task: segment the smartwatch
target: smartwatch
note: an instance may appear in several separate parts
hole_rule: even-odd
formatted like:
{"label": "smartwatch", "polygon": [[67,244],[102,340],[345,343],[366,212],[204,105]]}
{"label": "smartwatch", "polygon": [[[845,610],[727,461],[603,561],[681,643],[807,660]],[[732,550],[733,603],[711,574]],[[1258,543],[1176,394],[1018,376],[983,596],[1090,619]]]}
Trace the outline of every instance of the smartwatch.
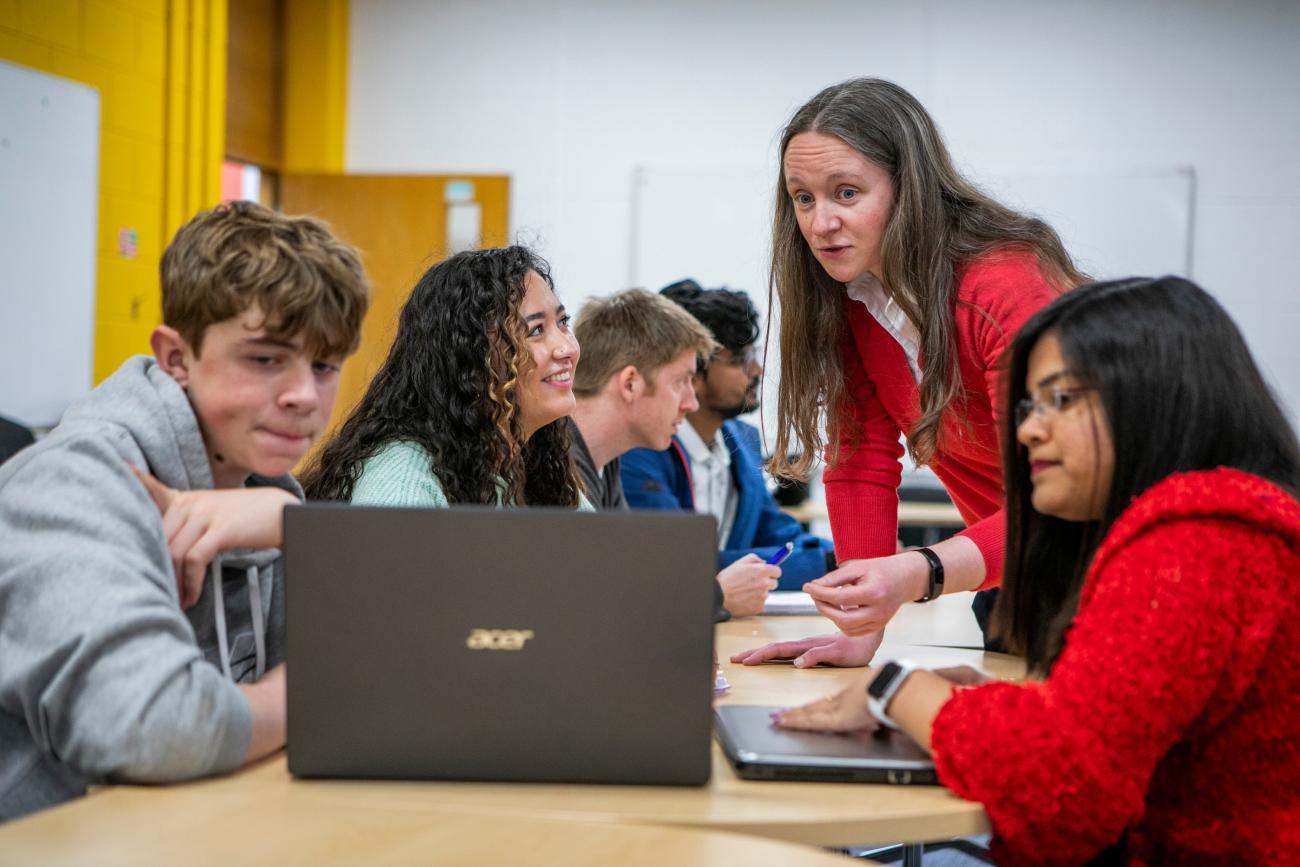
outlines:
{"label": "smartwatch", "polygon": [[928,547],[921,547],[912,550],[923,555],[928,562],[930,571],[928,588],[926,594],[915,601],[921,603],[930,601],[943,594],[944,582],[944,566],[938,555]]}
{"label": "smartwatch", "polygon": [[901,659],[885,662],[877,674],[866,687],[866,695],[869,712],[883,725],[892,728],[898,728],[887,713],[889,703],[910,674],[921,666],[908,660]]}

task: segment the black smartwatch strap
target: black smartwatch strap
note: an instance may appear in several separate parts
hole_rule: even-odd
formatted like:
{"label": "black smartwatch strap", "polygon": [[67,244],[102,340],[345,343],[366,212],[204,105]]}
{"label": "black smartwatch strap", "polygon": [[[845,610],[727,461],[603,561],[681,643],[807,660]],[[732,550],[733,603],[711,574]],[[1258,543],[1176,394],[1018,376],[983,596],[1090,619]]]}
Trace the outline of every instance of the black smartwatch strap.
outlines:
{"label": "black smartwatch strap", "polygon": [[913,549],[924,556],[929,564],[930,572],[928,592],[916,602],[928,602],[943,594],[944,582],[944,567],[942,561],[934,551],[927,547]]}

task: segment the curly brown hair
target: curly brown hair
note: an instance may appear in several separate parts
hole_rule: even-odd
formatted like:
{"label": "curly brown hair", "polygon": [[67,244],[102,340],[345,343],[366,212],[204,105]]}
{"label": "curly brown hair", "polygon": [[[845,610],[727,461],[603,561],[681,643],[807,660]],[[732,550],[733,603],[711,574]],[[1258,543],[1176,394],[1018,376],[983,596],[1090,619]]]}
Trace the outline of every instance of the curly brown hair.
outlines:
{"label": "curly brown hair", "polygon": [[570,455],[566,419],[550,423],[526,439],[521,431],[517,398],[521,380],[534,366],[520,312],[526,275],[532,271],[554,287],[545,261],[522,246],[463,252],[431,267],[418,282],[402,310],[393,346],[359,404],[310,466],[302,481],[309,499],[349,501],[364,462],[382,446],[399,440],[420,445],[431,457],[430,469],[452,504],[549,505],[576,507],[579,503],[579,485]]}

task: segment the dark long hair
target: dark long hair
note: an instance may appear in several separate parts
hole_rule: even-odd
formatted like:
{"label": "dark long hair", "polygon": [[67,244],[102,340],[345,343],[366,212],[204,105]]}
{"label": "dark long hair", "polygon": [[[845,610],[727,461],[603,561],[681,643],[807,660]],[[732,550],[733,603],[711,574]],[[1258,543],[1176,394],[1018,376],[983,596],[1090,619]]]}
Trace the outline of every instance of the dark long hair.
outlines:
{"label": "dark long hair", "polygon": [[[1292,428],[1229,315],[1209,294],[1187,279],[1169,276],[1157,279],[1133,279],[1089,284],[1070,292],[1037,313],[1022,328],[1011,346],[1003,459],[1007,497],[1007,538],[1002,588],[993,613],[993,628],[1012,651],[1026,656],[1031,670],[1045,675],[1064,647],[1065,633],[1076,612],[1086,572],[1101,540],[1134,498],[1173,473],[1229,467],[1252,473],[1295,493],[1300,490],[1300,448]],[[1025,395],[1029,354],[1047,333],[1055,334],[1068,369],[1099,395],[1114,447],[1114,473],[1099,521],[1071,522],[1038,513],[1032,508],[1027,450],[1017,443],[1013,409]]]}
{"label": "dark long hair", "polygon": [[546,263],[526,248],[515,246],[460,253],[430,268],[418,282],[404,306],[391,350],[359,404],[310,466],[302,481],[309,499],[349,501],[365,460],[390,441],[408,441],[422,446],[432,458],[430,467],[451,503],[578,506],[580,490],[569,454],[569,439],[564,419],[548,424],[525,441],[520,427],[517,396],[520,380],[534,367],[520,310],[526,274],[532,270],[553,286]]}
{"label": "dark long hair", "polygon": [[957,274],[971,260],[998,247],[1034,252],[1044,275],[1062,291],[1083,281],[1055,231],[1042,221],[999,204],[961,176],[954,165],[936,125],[918,101],[904,89],[885,80],[862,78],[827,87],[798,109],[781,134],[772,241],[769,310],[773,293],[780,300],[780,366],[776,436],[770,470],[786,477],[805,477],[813,461],[823,453],[822,416],[831,413],[832,463],[837,460],[840,443],[855,432],[835,431],[846,392],[839,343],[845,338],[844,285],[832,279],[814,257],[801,233],[786,185],[783,159],[790,142],[798,133],[817,132],[834,136],[889,173],[896,195],[882,241],[882,285],[919,330],[924,367],[920,386],[920,416],[908,434],[908,448],[918,464],[928,463],[938,450],[942,416],[963,393],[956,348],[955,314]]}

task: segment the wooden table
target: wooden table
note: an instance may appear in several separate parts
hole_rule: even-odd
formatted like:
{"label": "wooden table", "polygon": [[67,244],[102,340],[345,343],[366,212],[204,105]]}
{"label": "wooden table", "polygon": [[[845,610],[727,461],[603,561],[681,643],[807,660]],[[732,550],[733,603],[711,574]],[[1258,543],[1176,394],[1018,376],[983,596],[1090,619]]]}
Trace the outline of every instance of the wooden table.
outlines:
{"label": "wooden table", "polygon": [[453,864],[516,867],[519,863],[651,867],[669,864],[691,867],[732,863],[778,867],[843,867],[843,858],[811,847],[715,831],[623,824],[571,822],[490,812],[466,813],[425,804],[401,806],[370,804],[358,794],[340,799],[337,792],[312,786],[288,785],[252,789],[214,782],[162,788],[116,787],[88,798],[0,827],[0,865],[209,865],[227,867],[232,864],[321,865]]}
{"label": "wooden table", "polygon": [[[625,854],[642,845],[614,831],[639,832],[658,862],[704,863],[724,848],[729,863],[740,854],[731,837],[675,836],[668,828],[735,833],[820,846],[841,846],[933,840],[988,832],[985,811],[939,787],[740,781],[715,744],[711,783],[699,788],[663,787],[292,780],[282,753],[231,777],[184,786],[152,789],[119,785],[76,803],[0,828],[0,862],[114,861],[113,852],[163,864],[183,849],[224,864],[243,855],[260,860],[402,860],[416,852],[448,847],[468,860],[492,863],[490,852],[526,853],[543,861],[563,848],[603,853],[605,859],[639,863]],[[720,702],[789,706],[817,698],[860,676],[860,670],[829,669],[797,670],[788,665],[734,666],[727,659],[732,653],[761,643],[831,631],[831,623],[819,617],[745,618],[718,626],[717,652],[733,688]],[[891,636],[880,656],[906,656],[924,663],[972,663],[999,677],[1020,677],[1023,670],[1018,660],[981,651],[895,643]],[[821,863],[759,848],[752,849],[756,863],[778,855],[790,864]]]}

